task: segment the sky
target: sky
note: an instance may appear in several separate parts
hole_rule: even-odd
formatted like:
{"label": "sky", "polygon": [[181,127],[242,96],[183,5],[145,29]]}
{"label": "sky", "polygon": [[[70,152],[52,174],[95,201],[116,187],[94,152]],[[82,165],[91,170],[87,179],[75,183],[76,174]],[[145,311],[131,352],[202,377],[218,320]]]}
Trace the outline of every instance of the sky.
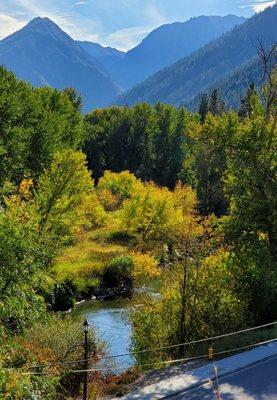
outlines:
{"label": "sky", "polygon": [[50,18],[75,39],[92,41],[107,46],[111,46],[125,51],[134,47],[152,30],[163,24],[178,21],[185,21],[192,17],[202,15],[226,15],[230,13],[247,17],[277,2],[277,0],[0,0],[0,39],[23,27],[28,21],[37,16]]}

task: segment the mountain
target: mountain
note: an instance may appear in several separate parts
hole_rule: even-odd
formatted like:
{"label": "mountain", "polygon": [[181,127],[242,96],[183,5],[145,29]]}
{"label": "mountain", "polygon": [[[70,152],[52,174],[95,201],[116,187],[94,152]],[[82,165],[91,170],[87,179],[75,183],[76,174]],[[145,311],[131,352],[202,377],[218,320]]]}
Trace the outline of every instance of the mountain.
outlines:
{"label": "mountain", "polygon": [[84,104],[84,112],[93,108],[108,105],[119,93],[119,88],[99,67],[97,61],[93,61],[92,57],[87,54],[80,45],[64,32],[53,22],[47,18],[43,18],[37,17],[20,30],[0,41],[0,64],[13,71],[20,79],[24,79],[36,86],[43,86],[48,85],[55,88],[62,89],[69,87],[75,87],[79,93],[83,94]]}
{"label": "mountain", "polygon": [[[212,90],[216,88],[217,89],[227,108],[238,109],[241,103],[241,101],[244,97],[250,84],[254,83],[257,90],[261,89],[264,82],[263,77],[263,68],[260,58],[256,56],[244,65],[225,77],[216,81],[213,85],[206,90],[207,93],[211,94]],[[194,111],[198,111],[201,98],[203,93],[199,93],[187,104],[183,104],[189,109]]]}
{"label": "mountain", "polygon": [[264,45],[268,46],[277,40],[277,5],[266,9],[262,12],[255,15],[241,25],[237,26],[230,31],[224,34],[218,39],[210,43],[204,47],[167,68],[155,74],[132,89],[120,98],[119,103],[130,105],[140,101],[155,103],[159,101],[178,105],[182,103],[188,104],[198,94],[213,86],[218,80],[223,79],[234,72],[248,62],[257,55],[257,51],[258,39],[262,38]]}
{"label": "mountain", "polygon": [[87,41],[77,41],[78,44],[91,56],[100,63],[103,67],[103,68],[108,69],[112,67],[116,62],[118,62],[124,58],[125,54],[126,53],[115,48],[109,47],[104,47],[97,43],[95,43]]}
{"label": "mountain", "polygon": [[217,38],[236,25],[244,22],[245,18],[232,15],[228,15],[223,17],[217,16],[201,16],[193,18],[186,22],[180,23],[180,22],[164,25],[154,30],[135,48],[127,52],[124,58],[112,67],[110,71],[111,75],[123,88],[127,89],[142,81],[154,73],[172,64],[178,60],[190,54],[204,45]]}

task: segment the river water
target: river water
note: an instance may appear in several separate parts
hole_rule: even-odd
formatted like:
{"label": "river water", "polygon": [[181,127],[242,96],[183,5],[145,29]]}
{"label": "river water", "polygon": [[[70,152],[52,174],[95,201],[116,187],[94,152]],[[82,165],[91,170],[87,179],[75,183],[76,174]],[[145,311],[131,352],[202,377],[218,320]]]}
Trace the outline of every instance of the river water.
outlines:
{"label": "river water", "polygon": [[[130,351],[132,330],[129,318],[130,308],[132,303],[128,300],[121,299],[119,300],[106,301],[92,300],[84,302],[76,306],[74,312],[88,319],[89,322],[98,334],[99,338],[105,341],[107,345],[107,353],[112,356],[131,352]],[[126,356],[124,357],[115,358],[114,365],[114,372],[121,372],[135,364],[135,359],[131,356]],[[157,281],[152,282],[151,286],[141,288],[139,292],[151,294],[154,297],[159,296],[159,292],[161,285],[161,281],[157,280]]]}
{"label": "river water", "polygon": [[[90,300],[76,306],[74,311],[79,315],[86,317],[91,325],[96,331],[100,339],[104,340],[107,344],[107,352],[111,355],[115,355],[128,353],[130,351],[131,339],[131,327],[129,319],[129,312],[131,304],[128,300],[118,300],[108,301]],[[136,362],[132,356],[126,356],[115,359],[115,363],[114,367],[117,372],[120,372],[125,370]]]}

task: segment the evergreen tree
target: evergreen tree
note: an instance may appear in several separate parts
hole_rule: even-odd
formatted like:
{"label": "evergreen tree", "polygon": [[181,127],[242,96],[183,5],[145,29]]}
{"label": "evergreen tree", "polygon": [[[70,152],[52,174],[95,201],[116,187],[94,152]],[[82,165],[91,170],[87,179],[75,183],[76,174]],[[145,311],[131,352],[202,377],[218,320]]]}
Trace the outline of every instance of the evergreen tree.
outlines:
{"label": "evergreen tree", "polygon": [[242,119],[249,118],[251,115],[253,111],[252,102],[251,100],[253,96],[256,96],[257,94],[254,83],[251,83],[248,88],[246,95],[241,101],[241,106],[238,112],[239,117]]}
{"label": "evergreen tree", "polygon": [[209,111],[209,101],[207,93],[204,93],[202,96],[199,108],[200,120],[201,123],[204,123],[205,119],[206,116]]}
{"label": "evergreen tree", "polygon": [[210,100],[210,111],[214,116],[219,115],[220,111],[219,104],[219,99],[218,90],[216,89],[215,88],[212,92]]}

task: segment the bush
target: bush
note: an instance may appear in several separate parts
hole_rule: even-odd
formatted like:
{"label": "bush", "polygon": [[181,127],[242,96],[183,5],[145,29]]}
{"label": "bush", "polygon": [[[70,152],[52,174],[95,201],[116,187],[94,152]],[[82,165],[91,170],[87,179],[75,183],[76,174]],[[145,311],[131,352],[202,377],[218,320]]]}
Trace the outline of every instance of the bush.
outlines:
{"label": "bush", "polygon": [[114,231],[109,233],[108,238],[109,241],[112,242],[123,244],[130,242],[130,241],[135,239],[135,236],[125,231]]}
{"label": "bush", "polygon": [[66,311],[74,307],[75,302],[76,302],[75,298],[75,294],[76,290],[72,281],[68,280],[60,284],[56,284],[54,290],[53,296],[52,305],[53,310],[58,311]]}
{"label": "bush", "polygon": [[105,267],[102,277],[103,285],[108,288],[120,287],[124,287],[133,288],[133,277],[132,277],[134,266],[133,260],[131,256],[120,255],[112,260],[110,264]]}
{"label": "bush", "polygon": [[[48,314],[44,320],[35,324],[22,335],[5,341],[5,345],[1,346],[0,351],[0,398],[10,400],[56,400],[78,395],[81,387],[82,374],[75,374],[69,372],[73,369],[78,369],[83,367],[82,362],[70,364],[69,362],[82,359],[83,355],[83,320],[79,317],[66,315],[66,317]],[[94,331],[90,330],[89,335],[89,358],[93,358],[92,364],[97,362],[99,355],[103,355],[105,345],[97,338]],[[46,375],[22,375],[22,372],[28,372],[43,371]],[[30,370],[29,365],[35,366],[35,369]],[[51,364],[52,366],[45,366]],[[19,370],[12,370],[16,368]]]}
{"label": "bush", "polygon": [[134,253],[136,252],[132,253],[132,258],[134,266],[133,273],[133,277],[136,284],[144,283],[152,279],[156,278],[160,275],[160,271],[158,267],[158,263],[156,259],[151,255],[146,253]]}

